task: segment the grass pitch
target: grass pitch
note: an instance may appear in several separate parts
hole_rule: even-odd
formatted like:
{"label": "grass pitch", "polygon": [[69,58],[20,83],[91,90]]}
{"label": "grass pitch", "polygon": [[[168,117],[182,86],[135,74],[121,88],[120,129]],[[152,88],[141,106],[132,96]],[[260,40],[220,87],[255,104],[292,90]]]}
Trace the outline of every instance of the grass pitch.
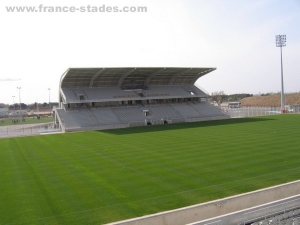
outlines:
{"label": "grass pitch", "polygon": [[[17,125],[31,124],[44,123],[52,122],[53,120],[53,118],[51,117],[42,117],[39,119],[34,118],[36,117],[25,117],[25,121],[22,121],[21,118],[16,118],[10,117],[12,118],[0,119],[0,126],[4,126]],[[19,122],[17,123],[13,123],[14,118],[15,119],[19,119]]]}
{"label": "grass pitch", "polygon": [[199,203],[300,179],[300,166],[299,162],[300,152],[300,115],[277,115],[272,116],[179,124],[99,131],[0,139],[0,224],[101,224],[163,211]]}

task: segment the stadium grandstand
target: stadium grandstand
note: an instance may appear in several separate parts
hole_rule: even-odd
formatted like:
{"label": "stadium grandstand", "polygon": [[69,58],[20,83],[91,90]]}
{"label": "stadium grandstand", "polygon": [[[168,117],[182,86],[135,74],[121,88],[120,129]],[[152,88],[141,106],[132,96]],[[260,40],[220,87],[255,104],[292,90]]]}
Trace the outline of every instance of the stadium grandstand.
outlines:
{"label": "stadium grandstand", "polygon": [[61,77],[59,89],[59,107],[54,110],[55,116],[55,124],[63,131],[95,130],[141,126],[182,122],[188,122],[223,119],[230,117],[222,113],[220,109],[207,102],[208,95],[194,84],[199,78],[215,70],[217,68],[174,68],[144,67],[132,68],[128,67],[126,68],[69,68]]}

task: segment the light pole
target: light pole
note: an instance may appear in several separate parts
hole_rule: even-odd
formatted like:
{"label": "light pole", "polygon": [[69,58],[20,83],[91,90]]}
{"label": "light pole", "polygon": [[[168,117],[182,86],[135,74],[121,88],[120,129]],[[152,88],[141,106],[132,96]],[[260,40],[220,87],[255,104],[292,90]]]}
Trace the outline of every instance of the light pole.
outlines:
{"label": "light pole", "polygon": [[286,46],[286,35],[276,35],[276,47],[280,47],[281,57],[281,112],[284,113],[285,111],[285,106],[284,89],[283,75],[283,71],[282,54],[282,47]]}
{"label": "light pole", "polygon": [[51,89],[49,88],[48,88],[49,94],[49,105],[50,115],[51,117],[51,110],[50,97],[50,93]]}
{"label": "light pole", "polygon": [[21,87],[17,87],[17,88],[19,91],[19,100],[20,104],[19,113],[21,116],[21,100],[20,93]]}
{"label": "light pole", "polygon": [[38,104],[36,104],[37,110],[37,119],[41,118],[40,117],[39,112],[38,101],[38,99],[36,103]]}
{"label": "light pole", "polygon": [[14,100],[15,96],[11,96],[13,97],[13,102],[14,110],[14,114],[13,114],[15,117],[15,101]]}

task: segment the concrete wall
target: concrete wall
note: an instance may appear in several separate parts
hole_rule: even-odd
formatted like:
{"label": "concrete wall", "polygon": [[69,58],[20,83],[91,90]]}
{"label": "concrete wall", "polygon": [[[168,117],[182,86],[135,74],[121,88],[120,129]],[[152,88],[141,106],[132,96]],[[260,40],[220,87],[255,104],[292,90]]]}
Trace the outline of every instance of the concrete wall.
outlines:
{"label": "concrete wall", "polygon": [[[219,217],[223,215],[233,213],[226,223],[221,223],[224,225],[237,224],[238,217],[240,217],[242,212],[240,214],[236,214],[237,211],[241,211],[253,207],[290,197],[300,194],[300,181],[297,181],[289,183],[255,191],[218,200],[173,210],[155,214],[112,223],[110,225],[171,225],[179,225],[192,223],[197,224],[206,224],[201,222],[201,221],[216,217]],[[193,223],[197,221],[199,222]]]}
{"label": "concrete wall", "polygon": [[[240,225],[249,224],[249,221],[254,222],[262,219],[266,216],[272,214],[283,214],[285,209],[291,209],[300,208],[300,195],[295,195],[295,196],[287,198],[261,205],[245,209],[245,210],[238,211],[220,216],[211,218],[206,220],[199,221],[188,224],[189,225],[208,225],[206,224],[215,225]],[[216,222],[220,221],[220,223]]]}

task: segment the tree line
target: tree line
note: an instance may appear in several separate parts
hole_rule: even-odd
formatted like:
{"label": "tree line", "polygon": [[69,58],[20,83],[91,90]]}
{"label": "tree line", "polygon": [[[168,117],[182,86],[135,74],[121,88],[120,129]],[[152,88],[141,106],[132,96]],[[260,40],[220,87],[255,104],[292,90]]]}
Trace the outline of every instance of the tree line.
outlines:
{"label": "tree line", "polygon": [[[43,109],[55,106],[58,106],[58,104],[57,102],[49,103],[51,104],[44,102],[45,103],[40,103],[34,102],[36,103],[29,104],[21,103],[21,109],[24,110],[28,110]],[[20,103],[10,104],[5,104],[1,103],[0,106],[0,108],[8,108],[9,110],[20,109]]]}
{"label": "tree line", "polygon": [[252,97],[253,95],[254,94],[242,93],[238,94],[234,94],[228,95],[223,92],[225,91],[215,91],[217,92],[212,92],[211,96],[209,98],[210,101],[214,102],[214,101],[218,103],[227,102],[237,102],[244,98],[248,97]]}

